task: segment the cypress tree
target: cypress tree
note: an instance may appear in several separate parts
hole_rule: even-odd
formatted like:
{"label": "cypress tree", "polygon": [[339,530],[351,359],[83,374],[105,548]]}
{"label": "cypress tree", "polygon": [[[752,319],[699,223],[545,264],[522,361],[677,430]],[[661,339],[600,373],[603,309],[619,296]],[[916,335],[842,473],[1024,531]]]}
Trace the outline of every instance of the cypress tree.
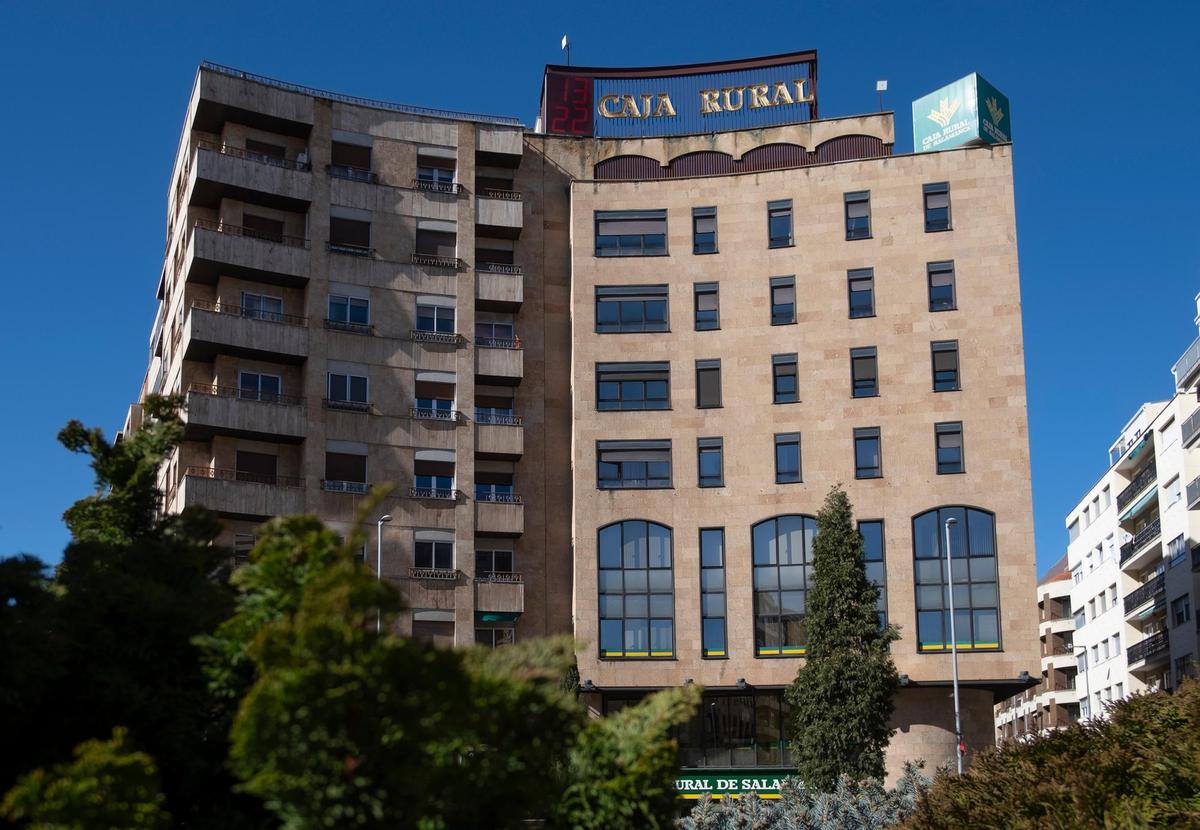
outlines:
{"label": "cypress tree", "polygon": [[813,553],[814,575],[807,594],[807,651],[805,663],[786,693],[792,708],[791,729],[792,752],[798,775],[809,788],[832,791],[842,773],[854,780],[882,780],[885,774],[884,751],[893,733],[889,725],[899,678],[890,654],[890,643],[900,637],[894,626],[881,627],[875,610],[880,590],[867,579],[863,562],[863,540],[853,522],[852,505],[840,485],[831,489],[817,518],[817,531]]}

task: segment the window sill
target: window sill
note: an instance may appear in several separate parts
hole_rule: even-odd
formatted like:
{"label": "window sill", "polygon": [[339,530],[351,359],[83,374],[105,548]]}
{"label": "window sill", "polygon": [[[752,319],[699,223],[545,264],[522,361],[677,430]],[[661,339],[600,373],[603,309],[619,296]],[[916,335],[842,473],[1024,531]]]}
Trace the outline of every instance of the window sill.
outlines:
{"label": "window sill", "polygon": [[962,387],[954,387],[956,388],[940,389],[933,389],[932,391],[935,393],[943,393],[958,392],[962,391]]}
{"label": "window sill", "polygon": [[937,471],[936,474],[940,476],[949,475],[963,475],[966,473],[965,469],[961,470],[950,472]]}
{"label": "window sill", "polygon": [[732,659],[728,656],[708,656],[702,654],[700,659],[704,660],[721,661]]}
{"label": "window sill", "polygon": [[[968,653],[987,653],[992,654],[1005,652],[1003,647],[982,647],[978,648],[972,647],[960,646],[957,650],[959,654]],[[938,649],[921,649],[918,644],[916,653],[919,655],[943,655],[950,654],[952,650],[950,648]]]}
{"label": "window sill", "polygon": [[654,412],[666,412],[673,411],[673,407],[633,409],[605,409],[596,407],[594,411],[602,413],[612,413],[635,412],[639,413]]}
{"label": "window sill", "polygon": [[722,328],[718,325],[714,326],[695,327],[694,330],[698,332],[703,331],[718,331]]}
{"label": "window sill", "polygon": [[789,321],[784,322],[780,322],[772,321],[771,324],[772,327],[793,325],[797,325],[797,321],[793,319]]}
{"label": "window sill", "polygon": [[786,243],[769,243],[768,248],[771,249],[782,249],[795,247],[795,242],[788,242]]}
{"label": "window sill", "polygon": [[845,241],[861,241],[873,239],[873,235],[867,235],[863,236],[847,236]]}
{"label": "window sill", "polygon": [[794,400],[774,400],[772,405],[785,405],[798,404],[803,402],[799,399]]}
{"label": "window sill", "polygon": [[878,480],[883,479],[882,474],[874,475],[858,475],[856,472],[855,479],[858,480]]}
{"label": "window sill", "polygon": [[674,485],[669,486],[655,487],[601,487],[597,486],[597,491],[602,492],[637,492],[660,491],[675,490]]}
{"label": "window sill", "polygon": [[705,484],[701,483],[697,485],[698,489],[722,489],[727,485],[723,482],[716,484]]}
{"label": "window sill", "polygon": [[880,393],[876,392],[871,394],[852,394],[852,399],[864,399],[875,398],[880,397]]}
{"label": "window sill", "polygon": [[655,334],[672,333],[670,328],[636,331],[603,330],[595,329],[593,333],[600,334],[634,335],[639,334]]}
{"label": "window sill", "polygon": [[849,315],[849,319],[853,320],[856,319],[870,319],[878,316],[874,313],[869,314],[863,314],[855,315],[853,314]]}
{"label": "window sill", "polygon": [[663,257],[671,255],[668,251],[653,253],[615,253],[603,254],[598,251],[594,253],[594,258],[601,259],[635,258],[648,257]]}
{"label": "window sill", "polygon": [[930,313],[937,313],[954,311],[958,310],[956,305],[949,307],[936,309],[932,308],[929,309]]}
{"label": "window sill", "polygon": [[955,229],[952,227],[931,229],[927,227],[925,229],[925,233],[940,233],[949,232]]}
{"label": "window sill", "polygon": [[709,255],[718,254],[720,250],[704,251],[699,251],[693,250],[693,255]]}
{"label": "window sill", "polygon": [[723,405],[701,405],[697,404],[696,409],[709,410],[720,409],[724,408]]}
{"label": "window sill", "polygon": [[679,659],[675,656],[658,656],[632,657],[600,656],[596,659],[607,662],[632,662],[675,661]]}
{"label": "window sill", "polygon": [[791,480],[783,481],[776,479],[775,484],[779,485],[802,484],[804,483],[802,479]]}

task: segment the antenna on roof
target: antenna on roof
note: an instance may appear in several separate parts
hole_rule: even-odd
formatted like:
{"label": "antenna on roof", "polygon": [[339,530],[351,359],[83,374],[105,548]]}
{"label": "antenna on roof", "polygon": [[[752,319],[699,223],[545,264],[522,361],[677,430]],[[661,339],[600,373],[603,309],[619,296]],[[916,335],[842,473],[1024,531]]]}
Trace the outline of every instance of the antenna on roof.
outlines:
{"label": "antenna on roof", "polygon": [[888,80],[878,80],[876,83],[876,90],[879,96],[879,111],[883,112],[884,108],[883,103],[883,93],[887,91],[888,87]]}

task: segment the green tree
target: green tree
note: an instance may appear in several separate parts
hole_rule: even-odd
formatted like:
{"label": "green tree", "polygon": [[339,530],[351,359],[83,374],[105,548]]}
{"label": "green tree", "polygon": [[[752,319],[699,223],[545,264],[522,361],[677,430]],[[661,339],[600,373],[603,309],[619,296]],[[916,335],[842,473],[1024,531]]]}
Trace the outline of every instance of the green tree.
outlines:
{"label": "green tree", "polygon": [[786,693],[792,708],[791,743],[798,776],[812,789],[832,790],[843,773],[853,780],[882,779],[885,773],[884,751],[892,734],[890,723],[899,678],[890,654],[890,644],[899,637],[894,626],[880,627],[876,611],[879,589],[866,578],[863,560],[863,541],[853,522],[852,507],[843,489],[832,487],[818,516],[813,555],[814,578],[808,591],[806,621],[808,643],[805,663]]}
{"label": "green tree", "polygon": [[126,730],[117,728],[108,740],[89,740],[75,748],[73,762],[55,766],[50,772],[40,769],[25,775],[7,795],[0,807],[0,815],[15,821],[22,821],[29,830],[162,830],[170,825],[170,817],[164,808],[165,800],[159,787],[157,771],[152,757],[132,749]]}

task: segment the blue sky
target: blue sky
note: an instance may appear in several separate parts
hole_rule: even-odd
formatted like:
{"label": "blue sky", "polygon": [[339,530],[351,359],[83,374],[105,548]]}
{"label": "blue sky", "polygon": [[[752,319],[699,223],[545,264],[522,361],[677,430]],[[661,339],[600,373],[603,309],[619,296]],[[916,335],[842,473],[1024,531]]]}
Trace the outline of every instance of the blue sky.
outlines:
{"label": "blue sky", "polygon": [[311,86],[401,102],[514,115],[533,123],[543,64],[562,61],[558,40],[568,31],[575,64],[632,66],[696,62],[815,48],[819,51],[821,113],[825,117],[876,110],[875,80],[889,79],[886,105],[897,112],[897,152],[911,151],[910,101],[974,70],[1010,96],[1012,112],[1038,559],[1043,569],[1065,550],[1064,514],[1106,466],[1106,448],[1140,402],[1171,394],[1170,366],[1195,336],[1193,295],[1200,289],[1200,234],[1196,232],[1200,168],[1194,149],[1200,129],[1194,37],[1200,23],[1196,4],[1073,2],[776,3],[630,2],[286,3],[0,3],[0,89],[4,114],[0,138],[0,272],[13,306],[0,329],[0,351],[10,372],[0,416],[8,472],[0,477],[0,556],[25,551],[56,562],[66,539],[60,513],[93,486],[89,469],[55,443],[55,432],[72,416],[115,432],[141,380],[164,237],[165,193],[182,115],[198,61],[207,59]]}

